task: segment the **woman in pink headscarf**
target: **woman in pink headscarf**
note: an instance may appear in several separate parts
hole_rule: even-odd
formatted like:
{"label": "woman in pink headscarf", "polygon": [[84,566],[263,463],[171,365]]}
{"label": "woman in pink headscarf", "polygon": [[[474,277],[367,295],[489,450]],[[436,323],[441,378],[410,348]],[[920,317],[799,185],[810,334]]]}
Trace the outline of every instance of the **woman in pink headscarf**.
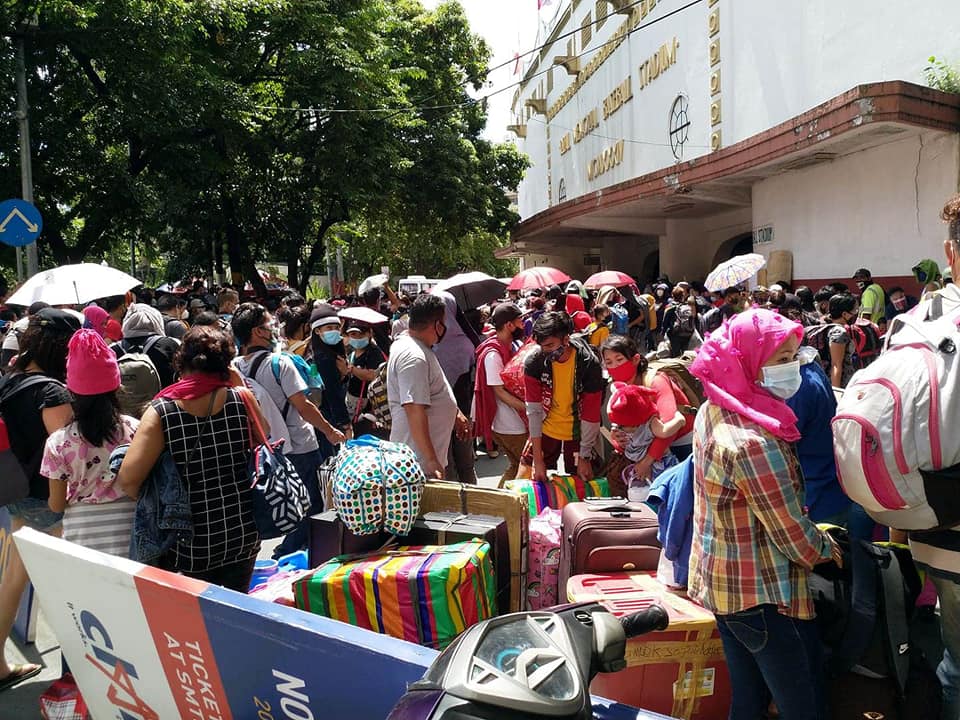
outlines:
{"label": "woman in pink headscarf", "polygon": [[695,500],[689,595],[715,613],[733,688],[730,720],[754,720],[764,715],[772,696],[783,720],[817,720],[825,711],[819,639],[808,578],[814,564],[841,559],[837,546],[806,516],[802,478],[792,444],[799,438],[795,415],[784,401],[798,391],[801,381],[797,353],[803,333],[801,326],[766,309],[754,309],[735,316],[708,337],[690,371],[702,381],[707,400],[697,416],[694,431]]}

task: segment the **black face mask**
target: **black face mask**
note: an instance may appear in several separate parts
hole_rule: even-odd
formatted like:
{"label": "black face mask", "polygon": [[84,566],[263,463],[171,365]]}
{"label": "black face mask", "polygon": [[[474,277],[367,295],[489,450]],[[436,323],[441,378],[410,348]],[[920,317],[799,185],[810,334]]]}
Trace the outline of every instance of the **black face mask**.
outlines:
{"label": "black face mask", "polygon": [[512,340],[522,340],[525,336],[525,331],[523,327],[517,328],[512,331]]}

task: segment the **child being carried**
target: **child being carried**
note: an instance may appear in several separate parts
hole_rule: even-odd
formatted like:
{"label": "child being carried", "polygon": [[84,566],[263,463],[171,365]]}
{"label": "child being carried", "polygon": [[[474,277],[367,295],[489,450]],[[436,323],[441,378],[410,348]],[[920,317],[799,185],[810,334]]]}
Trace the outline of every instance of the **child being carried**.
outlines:
{"label": "child being carried", "polygon": [[637,477],[636,464],[643,460],[654,438],[671,438],[685,425],[684,416],[678,411],[672,419],[665,423],[656,415],[656,391],[642,386],[616,382],[607,407],[607,413],[614,431],[614,437],[626,435],[630,437],[625,446],[615,448],[633,463],[623,471],[622,479],[627,489],[628,499],[632,502],[643,502],[647,497],[652,480],[666,469],[678,463],[677,459],[669,450],[659,459],[653,463],[648,477]]}

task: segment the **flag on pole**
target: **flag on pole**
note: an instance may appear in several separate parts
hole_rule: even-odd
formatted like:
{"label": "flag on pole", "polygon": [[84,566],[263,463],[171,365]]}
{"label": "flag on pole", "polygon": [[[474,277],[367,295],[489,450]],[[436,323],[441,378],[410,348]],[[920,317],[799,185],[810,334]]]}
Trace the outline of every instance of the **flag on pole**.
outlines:
{"label": "flag on pole", "polygon": [[519,52],[515,52],[514,59],[515,63],[514,66],[513,75],[517,75],[520,73],[521,65],[521,57]]}

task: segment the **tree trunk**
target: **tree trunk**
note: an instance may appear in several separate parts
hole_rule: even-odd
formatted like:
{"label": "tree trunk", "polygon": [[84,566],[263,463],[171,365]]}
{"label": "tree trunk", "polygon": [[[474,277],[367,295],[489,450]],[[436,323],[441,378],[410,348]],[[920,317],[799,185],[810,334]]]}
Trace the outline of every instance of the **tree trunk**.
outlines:
{"label": "tree trunk", "polygon": [[227,244],[228,259],[231,271],[230,283],[235,286],[238,290],[242,290],[244,283],[244,266],[245,244],[243,235],[237,222],[233,200],[229,195],[225,195],[222,202],[223,212],[225,220],[224,227]]}
{"label": "tree trunk", "polygon": [[320,226],[307,258],[302,268],[300,282],[297,287],[304,296],[310,278],[313,274],[317,264],[326,251],[326,236],[328,232],[334,225],[349,220],[349,215],[347,201],[340,199],[333,199],[324,219]]}
{"label": "tree trunk", "polygon": [[214,246],[214,260],[215,270],[218,279],[221,283],[224,278],[225,271],[223,261],[223,255],[224,237],[222,231],[218,230],[215,235]]}
{"label": "tree trunk", "polygon": [[[300,251],[299,244],[296,240],[292,239],[288,241],[287,250],[287,263],[288,273],[287,282],[290,287],[299,289],[301,294],[306,298],[306,293],[305,288],[301,288],[300,279]],[[306,279],[309,283],[309,274]]]}

